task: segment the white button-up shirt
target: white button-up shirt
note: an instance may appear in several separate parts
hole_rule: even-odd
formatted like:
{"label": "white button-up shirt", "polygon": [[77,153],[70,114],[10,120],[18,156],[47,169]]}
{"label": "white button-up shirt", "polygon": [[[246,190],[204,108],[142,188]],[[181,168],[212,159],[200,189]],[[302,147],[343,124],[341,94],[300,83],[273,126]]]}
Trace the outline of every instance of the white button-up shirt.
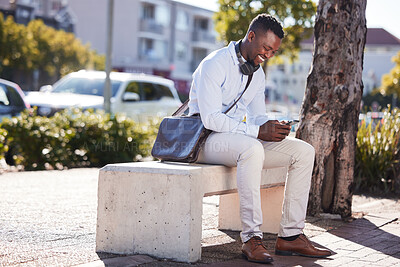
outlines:
{"label": "white button-up shirt", "polygon": [[[266,113],[265,98],[264,92],[265,88],[265,75],[261,67],[254,73],[252,80],[248,88],[239,101],[226,115],[224,111],[228,109],[242,93],[249,77],[240,72],[238,59],[235,50],[235,42],[231,42],[228,46],[213,52],[204,59],[199,65],[193,75],[193,80],[189,96],[189,114],[194,114],[199,113],[205,128],[209,129],[215,132],[223,132],[238,133],[257,138],[260,126],[268,120]],[[246,121],[243,120],[246,115]]]}

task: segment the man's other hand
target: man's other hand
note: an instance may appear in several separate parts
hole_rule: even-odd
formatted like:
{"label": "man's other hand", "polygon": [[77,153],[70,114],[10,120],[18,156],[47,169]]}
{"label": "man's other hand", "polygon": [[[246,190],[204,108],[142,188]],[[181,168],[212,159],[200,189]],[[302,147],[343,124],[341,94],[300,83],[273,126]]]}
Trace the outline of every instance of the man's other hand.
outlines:
{"label": "man's other hand", "polygon": [[265,141],[276,142],[282,141],[290,133],[291,127],[292,126],[286,125],[276,120],[270,120],[260,126],[259,132],[258,134],[258,138]]}

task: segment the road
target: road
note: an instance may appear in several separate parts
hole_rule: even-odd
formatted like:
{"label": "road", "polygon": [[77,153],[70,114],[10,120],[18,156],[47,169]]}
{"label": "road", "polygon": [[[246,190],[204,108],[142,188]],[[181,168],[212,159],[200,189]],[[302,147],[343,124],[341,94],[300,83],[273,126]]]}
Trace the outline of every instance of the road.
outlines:
{"label": "road", "polygon": [[23,265],[52,266],[59,265],[68,266],[100,259],[95,252],[95,228],[97,200],[97,181],[98,169],[74,169],[66,171],[13,172],[5,173],[0,176],[0,265],[12,265],[19,264]]}

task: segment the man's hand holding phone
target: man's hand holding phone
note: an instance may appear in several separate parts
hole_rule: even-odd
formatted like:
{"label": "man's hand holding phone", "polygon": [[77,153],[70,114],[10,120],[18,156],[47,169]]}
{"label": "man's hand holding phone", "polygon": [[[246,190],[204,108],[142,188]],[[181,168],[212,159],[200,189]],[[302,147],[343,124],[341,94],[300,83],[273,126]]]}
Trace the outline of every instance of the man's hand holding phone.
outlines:
{"label": "man's hand holding phone", "polygon": [[284,124],[291,126],[292,126],[300,122],[297,120],[291,120],[293,121],[289,121]]}
{"label": "man's hand holding phone", "polygon": [[270,120],[260,126],[258,137],[260,139],[265,141],[276,142],[282,141],[290,133],[291,127],[290,125],[287,125],[276,120]]}

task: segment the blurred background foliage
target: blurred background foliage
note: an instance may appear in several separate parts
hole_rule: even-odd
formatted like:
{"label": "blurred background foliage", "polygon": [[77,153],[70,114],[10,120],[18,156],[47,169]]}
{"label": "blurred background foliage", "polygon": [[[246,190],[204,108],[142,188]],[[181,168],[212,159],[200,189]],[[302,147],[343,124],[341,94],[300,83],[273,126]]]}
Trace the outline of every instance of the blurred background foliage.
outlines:
{"label": "blurred background foliage", "polygon": [[400,97],[400,51],[399,51],[396,56],[394,56],[392,60],[395,64],[394,68],[389,72],[391,73],[385,74],[382,78],[382,84],[380,90],[382,94],[386,95],[390,95],[395,94]]}
{"label": "blurred background foliage", "polygon": [[23,165],[25,170],[59,169],[75,167],[101,167],[109,163],[137,161],[149,156],[158,129],[159,119],[155,119],[140,123],[121,115],[110,116],[102,111],[76,109],[66,110],[57,113],[52,117],[37,116],[35,111],[25,111],[18,117],[4,119],[0,126],[0,141],[9,148],[8,154],[0,145],[1,158],[7,155],[14,165]]}
{"label": "blurred background foliage", "polygon": [[[25,111],[19,116],[4,120],[0,125],[0,159],[8,155],[13,164],[23,166],[25,170],[60,169],[78,167],[101,167],[110,163],[139,161],[147,157],[151,159],[150,152],[157,133],[160,117],[143,123],[137,123],[122,115],[111,116],[101,111],[73,109],[56,113],[53,117],[45,117],[37,116],[34,111]],[[368,121],[364,120],[360,122],[357,138],[355,179],[354,181],[355,191],[359,193],[373,193],[377,194],[388,193],[400,193],[400,143],[400,108],[384,110],[384,116],[381,120]]]}
{"label": "blurred background foliage", "polygon": [[[400,97],[400,50],[394,58],[393,56],[392,60],[395,64],[395,65],[388,74],[383,75],[381,85],[379,88],[375,88],[372,92],[364,96],[363,97],[363,107],[362,112],[372,111],[370,110],[378,111],[385,109],[389,104],[393,107],[400,107],[399,95]],[[377,110],[373,108],[374,105],[378,107]]]}
{"label": "blurred background foliage", "polygon": [[399,142],[400,136],[400,110],[397,108],[392,109],[388,108],[384,112],[383,118],[379,120],[368,122],[362,119],[358,132],[356,142],[357,142],[356,153],[355,190],[359,192],[378,193],[400,193],[400,168],[399,164],[400,156],[399,152],[400,148]]}
{"label": "blurred background foliage", "polygon": [[[216,25],[216,30],[219,35],[219,39],[223,41],[227,44],[231,41],[236,41],[245,37],[249,25],[252,19],[259,14],[266,13],[274,16],[280,20],[283,24],[286,37],[282,40],[282,44],[277,55],[285,55],[294,60],[297,56],[300,49],[300,42],[312,36],[313,29],[316,11],[316,4],[310,0],[294,0],[290,1],[270,0],[246,1],[248,0],[219,0],[219,11],[215,14],[214,18]],[[280,61],[275,56],[271,61]]]}
{"label": "blurred background foliage", "polygon": [[[90,49],[90,45],[83,45],[73,34],[47,26],[40,20],[32,20],[27,26],[15,23],[10,15],[5,20],[1,12],[0,15],[0,76],[5,79],[11,80],[18,83],[26,90],[36,90],[39,88],[26,88],[25,84],[51,84],[63,76],[71,72],[85,68],[89,69],[104,70],[105,66],[105,60],[104,56],[98,55],[95,50]],[[32,81],[36,78],[36,82]]]}

